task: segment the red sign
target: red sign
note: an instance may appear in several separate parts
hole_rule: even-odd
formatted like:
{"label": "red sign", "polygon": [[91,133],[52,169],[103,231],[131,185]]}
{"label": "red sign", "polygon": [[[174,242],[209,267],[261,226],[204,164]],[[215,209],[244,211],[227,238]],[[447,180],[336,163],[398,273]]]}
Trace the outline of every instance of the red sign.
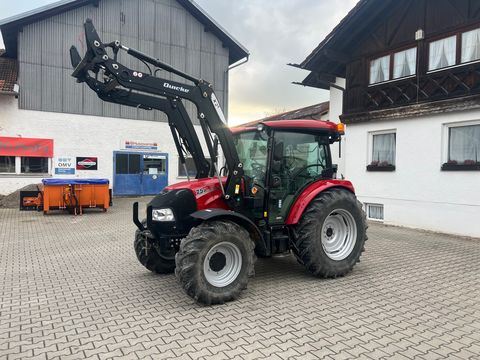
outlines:
{"label": "red sign", "polygon": [[0,137],[0,156],[16,156],[39,157],[53,157],[53,139],[20,138],[10,137]]}
{"label": "red sign", "polygon": [[79,170],[97,170],[98,168],[98,158],[96,157],[77,157],[76,160],[76,169]]}

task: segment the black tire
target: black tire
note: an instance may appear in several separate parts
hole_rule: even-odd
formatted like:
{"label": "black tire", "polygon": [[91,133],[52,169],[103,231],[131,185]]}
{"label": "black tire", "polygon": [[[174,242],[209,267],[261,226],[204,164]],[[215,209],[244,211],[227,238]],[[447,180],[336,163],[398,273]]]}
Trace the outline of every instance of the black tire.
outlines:
{"label": "black tire", "polygon": [[[318,277],[325,278],[334,278],[343,276],[350,272],[359,260],[361,255],[364,250],[364,245],[367,238],[366,230],[367,230],[366,216],[359,201],[354,194],[346,190],[335,188],[320,193],[308,206],[294,230],[295,237],[293,247],[293,251],[299,262],[304,265],[309,272]],[[332,259],[333,254],[329,256],[322,243],[322,232],[325,221],[332,214],[335,216],[334,210],[350,213],[356,226],[357,234],[353,248],[351,248],[349,255],[342,259]]]}
{"label": "black tire", "polygon": [[[186,238],[180,243],[180,249],[176,255],[176,267],[175,272],[177,279],[186,293],[197,302],[208,305],[213,304],[222,304],[228,301],[235,300],[240,294],[242,290],[246,288],[249,278],[254,275],[254,264],[256,260],[254,252],[254,243],[250,238],[249,233],[239,225],[233,222],[225,220],[216,220],[214,221],[207,221],[192,229]],[[214,286],[207,279],[204,269],[204,263],[209,251],[217,245],[223,243],[234,244],[241,254],[241,266],[240,271],[233,281],[225,286],[221,287]]]}
{"label": "black tire", "polygon": [[[155,248],[149,244],[145,242],[145,240],[142,236],[140,230],[137,229],[135,233],[134,247],[137,258],[142,265],[149,270],[156,273],[161,274],[169,274],[174,272],[175,266],[175,260],[162,259],[159,255]],[[141,222],[145,227],[146,223],[146,219]]]}

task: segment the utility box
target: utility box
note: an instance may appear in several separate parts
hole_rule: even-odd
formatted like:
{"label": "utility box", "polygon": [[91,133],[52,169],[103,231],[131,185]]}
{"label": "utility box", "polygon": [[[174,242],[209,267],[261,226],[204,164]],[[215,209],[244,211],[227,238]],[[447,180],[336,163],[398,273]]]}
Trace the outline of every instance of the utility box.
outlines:
{"label": "utility box", "polygon": [[42,197],[44,214],[47,214],[50,210],[57,209],[63,209],[75,214],[82,214],[85,208],[99,208],[106,212],[110,204],[109,179],[42,179],[43,189]]}

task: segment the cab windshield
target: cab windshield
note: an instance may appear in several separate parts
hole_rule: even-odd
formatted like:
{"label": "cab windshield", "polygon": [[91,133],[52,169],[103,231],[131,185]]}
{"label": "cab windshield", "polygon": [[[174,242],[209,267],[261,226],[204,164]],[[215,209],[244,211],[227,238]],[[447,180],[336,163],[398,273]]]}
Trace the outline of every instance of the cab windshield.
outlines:
{"label": "cab windshield", "polygon": [[243,170],[245,175],[253,179],[258,183],[263,183],[265,179],[268,153],[268,135],[263,131],[250,131],[248,132],[243,132],[235,135],[234,140],[239,159],[243,164]]}

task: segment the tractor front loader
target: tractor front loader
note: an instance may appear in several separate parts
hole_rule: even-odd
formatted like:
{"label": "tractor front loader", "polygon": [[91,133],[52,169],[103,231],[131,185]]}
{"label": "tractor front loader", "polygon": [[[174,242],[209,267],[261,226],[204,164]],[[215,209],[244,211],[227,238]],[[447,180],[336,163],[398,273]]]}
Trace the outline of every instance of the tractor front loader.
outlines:
{"label": "tractor front loader", "polygon": [[[316,277],[333,278],[347,274],[359,260],[367,238],[365,215],[349,181],[336,179],[336,165],[332,164],[330,145],[340,140],[344,128],[328,121],[304,120],[267,121],[252,127],[228,128],[223,113],[211,84],[204,80],[193,77],[141,52],[127,47],[116,41],[106,44],[101,41],[91,21],[87,20],[85,26],[87,51],[82,59],[74,46],[70,50],[74,77],[80,82],[85,82],[104,101],[150,110],[160,110],[166,114],[180,161],[184,166],[187,157],[192,157],[197,172],[195,178],[168,186],[147,205],[145,218],[141,221],[138,214],[138,203],[133,203],[133,220],[137,227],[133,244],[138,260],[149,270],[164,274],[174,272],[184,291],[199,303],[216,304],[236,299],[254,273],[255,258],[291,253]],[[198,119],[206,145],[207,158],[182,101],[191,101],[196,105]],[[116,60],[120,50],[138,59],[150,67],[148,73],[126,67]],[[158,70],[167,71],[185,79],[186,84],[157,77]],[[218,145],[225,159],[225,166],[218,168]]]}

